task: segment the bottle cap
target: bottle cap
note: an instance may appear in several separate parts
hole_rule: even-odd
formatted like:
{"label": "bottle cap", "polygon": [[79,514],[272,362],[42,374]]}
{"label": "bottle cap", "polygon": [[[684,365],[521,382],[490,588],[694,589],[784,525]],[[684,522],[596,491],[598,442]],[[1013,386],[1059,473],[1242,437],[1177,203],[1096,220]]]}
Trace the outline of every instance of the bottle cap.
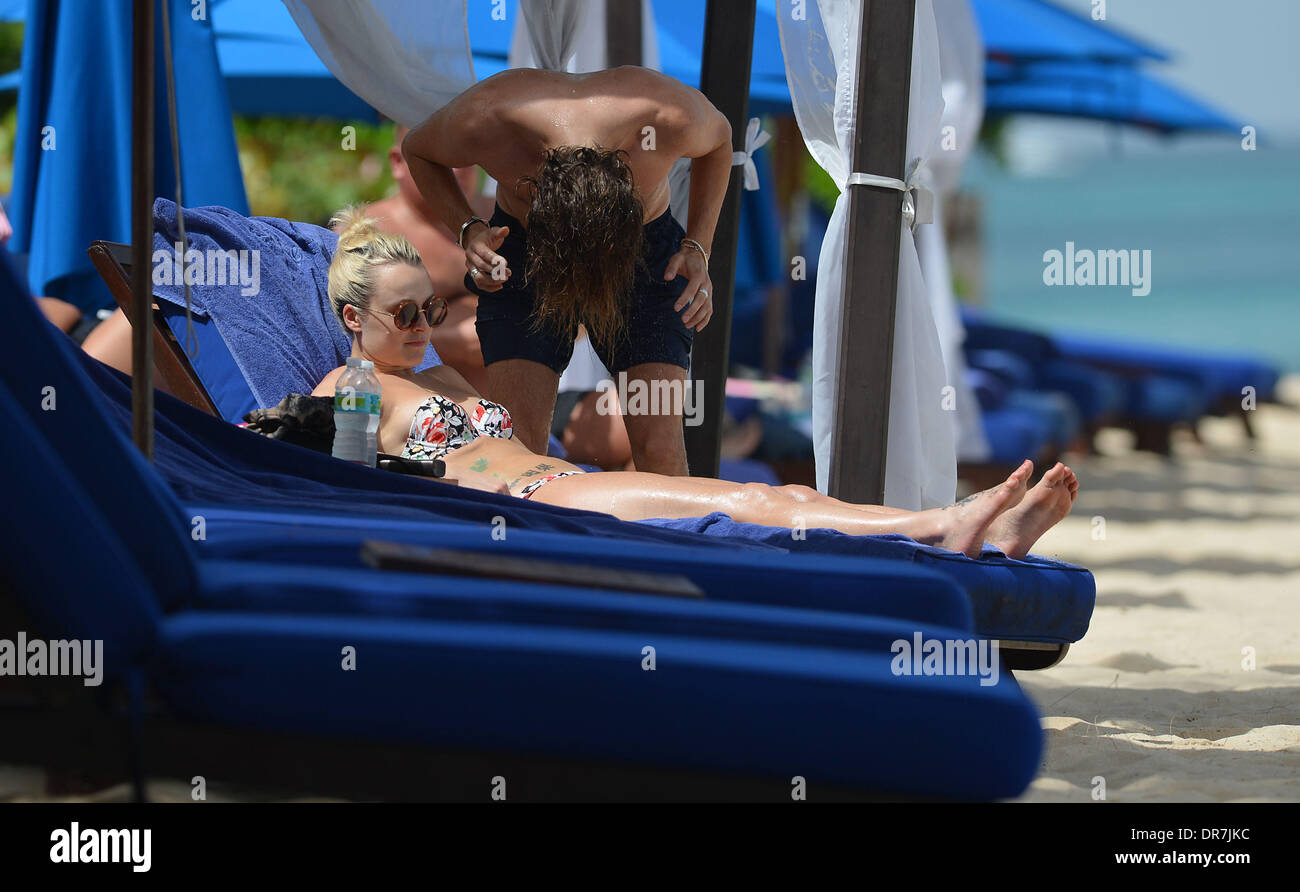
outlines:
{"label": "bottle cap", "polygon": [[367,371],[372,371],[374,367],[373,361],[369,360],[362,360],[360,366],[362,370]]}
{"label": "bottle cap", "polygon": [[346,367],[352,369],[357,369],[364,368],[363,363],[367,362],[359,357],[350,357],[352,356],[346,358]]}

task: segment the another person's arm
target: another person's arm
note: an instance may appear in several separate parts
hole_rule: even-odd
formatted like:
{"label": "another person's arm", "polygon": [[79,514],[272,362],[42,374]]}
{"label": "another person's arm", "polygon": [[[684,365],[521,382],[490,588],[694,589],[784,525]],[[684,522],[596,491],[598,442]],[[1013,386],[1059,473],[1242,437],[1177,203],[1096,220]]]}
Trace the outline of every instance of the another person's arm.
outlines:
{"label": "another person's arm", "polygon": [[[485,112],[463,94],[410,131],[403,141],[402,150],[413,180],[428,204],[456,237],[460,236],[463,224],[476,215],[456,180],[453,168],[471,166],[479,162],[475,148],[485,123]],[[496,227],[475,223],[464,230],[463,246],[465,250],[467,270],[477,269],[481,272],[475,279],[477,286],[486,291],[497,291],[510,274],[504,259],[496,254],[508,233],[508,227]]]}
{"label": "another person's arm", "polygon": [[[682,156],[691,158],[690,198],[688,217],[685,226],[687,238],[711,254],[716,224],[729,184],[732,166],[732,134],[729,122],[702,94],[695,93],[697,106],[682,149]],[[706,258],[687,241],[667,264],[665,280],[682,274],[690,280],[674,308],[683,312],[683,324],[698,331],[706,326],[713,313],[713,289]]]}

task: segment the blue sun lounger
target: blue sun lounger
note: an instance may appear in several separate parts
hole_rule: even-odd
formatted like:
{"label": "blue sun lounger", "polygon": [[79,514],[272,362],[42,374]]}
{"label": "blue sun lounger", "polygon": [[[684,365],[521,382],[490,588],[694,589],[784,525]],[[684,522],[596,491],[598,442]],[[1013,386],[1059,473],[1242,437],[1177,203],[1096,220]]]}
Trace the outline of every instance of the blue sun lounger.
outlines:
{"label": "blue sun lounger", "polygon": [[[284,561],[204,559],[186,530],[184,512],[101,407],[73,352],[27,303],[15,302],[15,317],[25,348],[4,376],[0,397],[27,414],[3,442],[3,459],[21,469],[2,530],[12,587],[36,624],[53,635],[104,639],[110,676],[127,683],[133,720],[140,721],[147,686],[171,715],[192,722],[468,749],[502,750],[786,779],[795,774],[850,788],[975,798],[1016,795],[1032,777],[1042,742],[1035,712],[1007,674],[988,686],[969,676],[897,676],[887,643],[917,634],[932,638],[973,638],[969,622],[948,625],[840,613],[586,589],[314,566]],[[962,604],[961,593],[941,576],[901,567],[951,605]],[[967,728],[989,727],[970,742],[934,732],[938,714]],[[66,518],[75,512],[82,552],[66,561]],[[353,675],[339,671],[343,647],[355,647],[367,670]],[[642,667],[645,646],[654,646],[662,675],[652,677]]]}
{"label": "blue sun lounger", "polygon": [[[848,790],[978,799],[1016,796],[1032,779],[1043,746],[1036,713],[1007,672],[990,686],[969,675],[899,676],[892,671],[889,641],[916,635],[941,639],[971,637],[970,630],[835,616],[842,630],[804,610],[763,619],[751,608],[749,621],[716,613],[726,606],[620,593],[601,616],[539,617],[529,607],[559,612],[566,597],[581,611],[583,600],[565,589],[484,583],[444,594],[463,582],[368,572],[360,575],[284,563],[195,568],[196,586],[177,603],[164,607],[150,568],[141,566],[50,443],[27,427],[0,440],[0,460],[25,469],[11,489],[13,509],[0,518],[9,582],[41,635],[103,640],[109,679],[128,693],[128,721],[149,737],[149,707],[193,724],[220,741],[222,727],[430,745],[445,749],[553,756],[772,780],[772,799],[788,794],[789,777]],[[83,540],[78,560],[66,560],[63,532],[73,511]],[[443,762],[420,760],[409,772],[451,786]],[[959,737],[938,732],[938,716],[969,731]],[[596,615],[602,592],[586,591],[586,613]],[[359,670],[342,671],[340,657],[351,647]],[[24,400],[0,384],[0,397],[12,406]],[[333,593],[353,596],[345,610],[328,601]],[[419,590],[430,593],[423,610],[409,609]],[[258,595],[275,605],[231,603],[223,594],[245,602]],[[644,670],[646,647],[654,647],[655,671]],[[499,767],[475,779],[485,792]],[[222,780],[221,765],[205,761],[205,772]]]}
{"label": "blue sun lounger", "polygon": [[[940,549],[927,549],[901,537],[844,537],[854,543],[858,554],[873,553],[910,562],[931,563],[948,572],[961,574],[964,584],[979,593],[975,611],[980,627],[995,630],[1024,653],[1022,668],[1035,668],[1051,664],[1063,656],[1066,647],[1085,633],[1095,596],[1091,575],[1079,568],[1035,558],[1012,563],[990,548],[986,563],[951,561]],[[256,455],[223,477],[214,477],[210,463],[199,473],[181,463],[169,469],[166,455],[160,454],[160,467],[191,505],[187,506],[195,515],[223,517],[223,531],[237,520],[262,531],[267,526],[257,517],[232,517],[229,508],[222,512],[221,505],[254,506],[266,493],[239,491],[243,479],[277,459],[284,463],[283,444],[252,443],[247,435],[209,424],[206,419],[187,417],[183,423],[168,428],[183,446],[175,455],[212,453],[211,443],[229,444],[222,452],[223,459],[260,448]],[[291,232],[294,237],[285,253],[303,259],[312,255],[311,265],[294,266],[286,260],[272,259],[269,263],[295,271],[297,290],[318,289],[325,273],[319,267],[322,251],[308,252],[303,231],[324,242],[330,238],[326,230],[270,219],[249,221],[222,208],[187,211],[187,220],[197,219],[200,233],[205,226],[221,240],[215,243],[224,250],[241,249],[255,237],[264,252]],[[411,493],[411,482],[376,481],[367,477],[366,491],[355,493],[349,502],[306,503],[298,493],[276,493],[269,503],[279,510],[276,528],[282,530],[284,511],[295,503],[300,514],[299,527],[319,527],[321,512],[356,510],[383,484]],[[754,531],[722,517],[660,523],[695,528],[684,531],[719,537],[754,536]],[[314,455],[289,458],[296,478],[314,469],[319,480],[335,485],[339,465]],[[776,577],[789,580],[786,598],[806,598],[797,576],[826,561],[810,557],[797,569],[790,565]],[[425,522],[406,530],[398,522],[388,535],[403,541],[428,541],[432,534]],[[796,542],[784,531],[790,550],[825,551],[826,531],[810,531],[807,540]],[[457,526],[448,536],[457,541],[468,540],[483,546],[484,532]],[[255,549],[277,540],[275,531],[257,533],[237,547]],[[590,551],[588,541],[557,550],[577,560]],[[160,227],[170,219],[174,206],[160,199],[156,213]],[[233,548],[209,525],[207,548]],[[731,586],[720,582],[714,596],[748,589],[736,589],[734,577]],[[605,554],[601,559],[619,562],[633,560],[632,555]],[[829,597],[856,597],[833,586],[826,588]],[[219,354],[210,350],[205,359],[220,373],[223,364],[213,361]],[[130,405],[119,384],[119,407]],[[454,507],[462,512],[465,500],[457,493]],[[883,609],[864,601],[860,610]],[[834,547],[843,553],[855,553],[838,542]],[[101,376],[100,384],[111,390],[114,385]],[[732,566],[729,573],[756,572]],[[891,597],[888,588],[879,589],[883,599]],[[193,489],[201,479],[207,490]],[[251,367],[252,359],[240,363],[240,367]],[[892,592],[893,598],[904,599],[902,592]],[[201,233],[195,243],[204,244]],[[254,227],[253,236],[244,231]]]}
{"label": "blue sun lounger", "polygon": [[[1137,361],[1127,363],[1100,361],[1106,350],[1090,359],[1084,349],[1070,346],[1071,338],[1054,337],[989,321],[980,312],[964,307],[963,318],[967,333],[965,350],[973,365],[993,373],[1015,386],[1065,392],[1077,405],[1091,435],[1105,423],[1131,427],[1138,435],[1138,447],[1168,453],[1171,425],[1191,423],[1209,411],[1215,399],[1209,381],[1168,364]],[[1161,353],[1158,347],[1127,354],[1136,361],[1139,354],[1149,359]]]}
{"label": "blue sun lounger", "polygon": [[[978,629],[1032,651],[1059,654],[1062,647],[1083,637],[1095,602],[1095,581],[1085,569],[1035,556],[1014,562],[989,547],[980,562],[898,536],[850,536],[827,530],[808,530],[800,541],[787,530],[734,523],[724,515],[648,523],[625,523],[603,515],[531,504],[508,496],[462,490],[437,482],[382,473],[337,462],[327,456],[239,430],[158,393],[156,467],[182,499],[184,519],[203,518],[202,553],[226,557],[292,555],[303,561],[358,565],[357,544],[365,535],[414,544],[431,544],[499,554],[502,543],[493,538],[494,520],[506,529],[511,552],[604,567],[682,572],[714,598],[907,616],[932,599],[905,571],[913,564],[937,570],[958,583],[966,593]],[[81,359],[114,425],[126,430],[130,396],[124,378],[86,358]]]}

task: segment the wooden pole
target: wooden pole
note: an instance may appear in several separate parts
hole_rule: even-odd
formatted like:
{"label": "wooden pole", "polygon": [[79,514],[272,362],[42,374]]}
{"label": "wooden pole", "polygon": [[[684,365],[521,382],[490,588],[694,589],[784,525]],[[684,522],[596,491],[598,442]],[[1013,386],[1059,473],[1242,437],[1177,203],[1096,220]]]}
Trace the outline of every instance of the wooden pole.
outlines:
{"label": "wooden pole", "polygon": [[642,4],[641,0],[605,0],[606,68],[612,68],[624,65],[642,66],[643,62]]}
{"label": "wooden pole", "polygon": [[133,441],[149,462],[153,460],[154,427],[152,290],[151,283],[153,229],[152,210],[154,197],[155,149],[155,0],[133,0],[132,219],[132,393]]}
{"label": "wooden pole", "polygon": [[[879,186],[849,185],[848,226],[842,296],[843,311],[837,374],[837,388],[828,492],[833,497],[856,503],[884,504],[885,470],[903,193]],[[851,171],[904,179],[915,0],[863,0],[856,78],[855,132],[852,149]]]}
{"label": "wooden pole", "polygon": [[[743,173],[743,169],[733,165],[728,189],[715,230],[710,268],[713,290],[714,315],[705,330],[696,334],[692,354],[690,378],[702,383],[702,423],[684,428],[690,474],[694,476],[717,477],[720,463],[721,428],[725,401],[725,386],[728,370]],[[748,104],[755,19],[755,0],[708,0],[700,82],[701,91],[727,118],[732,128],[733,150],[743,150],[748,117]]]}

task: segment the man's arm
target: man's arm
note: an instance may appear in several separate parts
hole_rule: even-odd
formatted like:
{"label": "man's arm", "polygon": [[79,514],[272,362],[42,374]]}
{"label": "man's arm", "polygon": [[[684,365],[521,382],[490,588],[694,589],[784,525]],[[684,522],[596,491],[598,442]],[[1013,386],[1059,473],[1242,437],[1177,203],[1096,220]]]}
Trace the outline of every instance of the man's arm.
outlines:
{"label": "man's arm", "polygon": [[711,253],[718,216],[725,198],[732,170],[732,129],[726,117],[701,96],[706,113],[703,121],[691,125],[694,135],[682,156],[691,158],[690,197],[686,234]]}
{"label": "man's arm", "polygon": [[[732,132],[728,120],[698,91],[691,90],[696,103],[686,131],[687,137],[682,147],[682,156],[691,158],[690,195],[686,237],[711,254],[717,220],[728,189],[732,165]],[[682,274],[690,279],[675,306],[687,327],[700,331],[706,326],[713,313],[712,284],[707,261],[689,242],[684,242],[677,254],[669,261],[665,274],[666,281]]]}
{"label": "man's arm", "polygon": [[[472,88],[409,131],[403,142],[402,151],[415,184],[426,201],[455,237],[461,237],[462,227],[475,213],[456,180],[453,168],[478,164],[478,147],[485,123],[483,103]],[[498,291],[511,274],[504,259],[496,254],[508,233],[508,228],[474,224],[464,231],[463,245],[467,266],[480,290]]]}
{"label": "man's arm", "polygon": [[402,152],[414,181],[425,200],[454,235],[458,235],[462,224],[474,214],[451,169],[476,164],[471,144],[474,123],[464,117],[466,112],[459,97],[409,131],[402,143]]}

